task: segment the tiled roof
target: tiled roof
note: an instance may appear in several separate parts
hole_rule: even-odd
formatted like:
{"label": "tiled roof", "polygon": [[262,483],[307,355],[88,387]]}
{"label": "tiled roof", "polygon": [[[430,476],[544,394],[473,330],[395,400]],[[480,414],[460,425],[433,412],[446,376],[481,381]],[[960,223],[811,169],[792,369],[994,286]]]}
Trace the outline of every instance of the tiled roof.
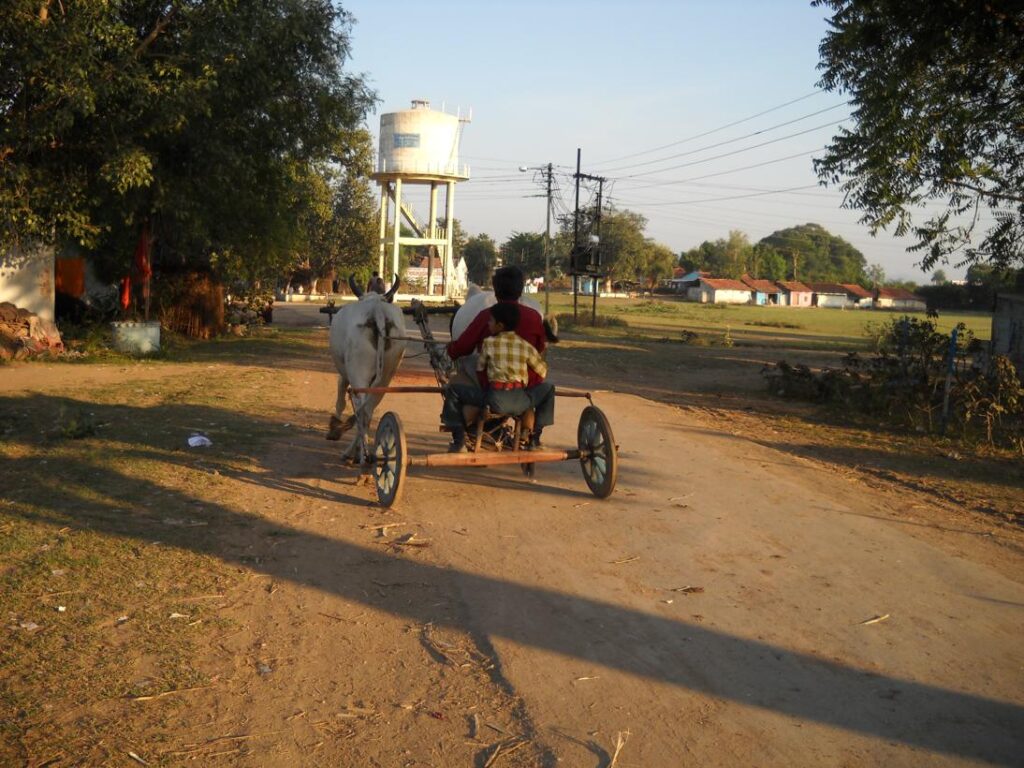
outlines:
{"label": "tiled roof", "polygon": [[741,279],[743,283],[758,292],[768,294],[775,294],[780,293],[780,289],[775,284],[768,280],[762,279],[755,279],[745,274]]}
{"label": "tiled roof", "polygon": [[798,281],[778,281],[777,283],[780,287],[789,292],[812,292],[808,286]]}
{"label": "tiled roof", "polygon": [[848,293],[861,299],[868,298],[872,298],[871,292],[864,288],[856,284],[841,284],[847,291]]}
{"label": "tiled roof", "polygon": [[908,290],[901,288],[879,288],[878,291],[879,298],[923,301],[922,297],[916,295]]}
{"label": "tiled roof", "polygon": [[716,290],[732,290],[745,291],[749,292],[752,288],[737,280],[729,279],[707,278],[702,277],[701,282]]}
{"label": "tiled roof", "polygon": [[834,294],[845,295],[848,291],[843,285],[834,283],[808,283],[811,290],[816,293],[825,294]]}

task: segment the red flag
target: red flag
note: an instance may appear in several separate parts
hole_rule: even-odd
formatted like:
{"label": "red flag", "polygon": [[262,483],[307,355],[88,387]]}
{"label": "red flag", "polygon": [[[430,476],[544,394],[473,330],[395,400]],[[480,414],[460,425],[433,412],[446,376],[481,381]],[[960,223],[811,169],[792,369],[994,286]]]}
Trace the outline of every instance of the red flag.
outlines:
{"label": "red flag", "polygon": [[150,239],[148,221],[143,226],[135,252],[134,259],[134,264],[136,272],[140,282],[146,282],[151,278],[152,272],[149,255],[150,255]]}
{"label": "red flag", "polygon": [[127,310],[130,304],[131,298],[131,279],[128,275],[121,279],[120,296],[120,304],[123,310]]}

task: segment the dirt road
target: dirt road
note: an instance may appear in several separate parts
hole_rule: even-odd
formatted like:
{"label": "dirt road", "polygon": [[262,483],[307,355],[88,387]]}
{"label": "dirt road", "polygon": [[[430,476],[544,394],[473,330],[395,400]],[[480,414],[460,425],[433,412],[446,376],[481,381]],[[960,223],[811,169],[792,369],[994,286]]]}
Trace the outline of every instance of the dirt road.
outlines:
{"label": "dirt road", "polygon": [[[358,485],[322,432],[333,394],[333,377],[324,365],[274,366],[273,397],[294,434],[274,444],[255,470],[224,477],[196,495],[238,522],[201,546],[244,571],[243,586],[225,599],[220,613],[239,628],[210,649],[203,668],[218,683],[172,713],[189,743],[206,743],[228,732],[252,734],[210,762],[244,765],[509,766],[715,766],[1024,764],[1024,573],[1018,553],[976,529],[938,525],[923,511],[733,433],[728,423],[714,428],[679,409],[625,394],[597,393],[622,449],[618,491],[603,503],[588,494],[577,464],[545,465],[529,485],[516,468],[411,471],[402,505],[388,512],[374,505],[372,488]],[[389,396],[382,408],[402,415],[413,452],[443,449],[434,396]],[[550,446],[573,445],[581,401],[560,400]],[[185,376],[225,375],[218,366],[197,366]],[[414,378],[423,361],[410,360],[403,370]]]}

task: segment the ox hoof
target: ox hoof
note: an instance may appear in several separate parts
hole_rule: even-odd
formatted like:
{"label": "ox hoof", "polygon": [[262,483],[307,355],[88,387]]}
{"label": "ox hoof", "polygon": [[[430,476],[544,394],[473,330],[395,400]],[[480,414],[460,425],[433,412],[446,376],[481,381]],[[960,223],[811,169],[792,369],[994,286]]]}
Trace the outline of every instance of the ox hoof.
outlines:
{"label": "ox hoof", "polygon": [[336,441],[340,440],[344,433],[354,424],[354,418],[340,419],[332,415],[330,418],[329,425],[326,437],[327,440]]}

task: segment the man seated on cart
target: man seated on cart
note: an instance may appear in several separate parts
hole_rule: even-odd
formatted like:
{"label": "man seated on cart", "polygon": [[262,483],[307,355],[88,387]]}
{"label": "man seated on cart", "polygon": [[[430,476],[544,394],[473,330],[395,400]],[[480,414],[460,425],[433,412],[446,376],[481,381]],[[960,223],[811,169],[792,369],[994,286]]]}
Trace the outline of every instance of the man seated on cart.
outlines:
{"label": "man seated on cart", "polygon": [[[497,269],[493,276],[492,283],[497,303],[515,305],[519,310],[519,319],[514,332],[541,354],[546,350],[547,339],[542,317],[536,310],[518,304],[524,288],[525,278],[520,268],[516,266],[508,266]],[[464,450],[465,434],[464,406],[479,407],[484,406],[484,391],[478,387],[477,382],[467,378],[463,381],[454,381],[448,385],[441,417],[443,424],[453,433],[449,451]],[[489,325],[491,314],[489,308],[480,311],[464,332],[447,346],[448,355],[453,360],[458,360],[479,350],[484,340],[491,335]],[[544,377],[529,369],[528,385],[533,386],[541,383]]]}
{"label": "man seated on cart", "polygon": [[533,386],[528,383],[531,370],[540,380],[547,374],[547,365],[535,348],[515,333],[521,314],[520,304],[512,303],[497,303],[490,308],[489,330],[491,335],[483,341],[477,364],[478,379],[485,393],[484,402],[493,414],[521,417],[523,430],[528,439],[527,448],[534,449],[539,447],[541,430],[554,422],[554,386],[542,380]]}

